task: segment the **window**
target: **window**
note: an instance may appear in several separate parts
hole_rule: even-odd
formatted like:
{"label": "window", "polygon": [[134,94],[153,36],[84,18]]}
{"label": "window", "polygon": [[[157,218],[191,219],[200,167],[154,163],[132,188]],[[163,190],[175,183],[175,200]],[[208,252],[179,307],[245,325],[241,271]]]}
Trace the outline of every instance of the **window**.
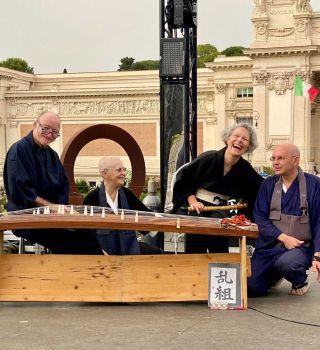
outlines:
{"label": "window", "polygon": [[243,88],[237,88],[236,93],[237,98],[244,98],[253,97],[253,88],[251,87],[247,87]]}

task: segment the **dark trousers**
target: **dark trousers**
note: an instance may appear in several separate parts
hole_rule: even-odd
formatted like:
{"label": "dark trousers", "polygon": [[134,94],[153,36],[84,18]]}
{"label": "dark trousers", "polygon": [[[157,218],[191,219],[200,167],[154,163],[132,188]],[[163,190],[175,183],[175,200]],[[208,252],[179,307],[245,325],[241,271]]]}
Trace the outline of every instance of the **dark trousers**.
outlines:
{"label": "dark trousers", "polygon": [[163,252],[160,248],[150,243],[146,242],[138,242],[140,247],[141,255],[149,255],[162,254]]}
{"label": "dark trousers", "polygon": [[[222,236],[215,236],[199,234],[186,234],[185,239],[185,253],[187,254],[208,253],[206,252],[213,253],[228,253],[229,239]],[[204,212],[200,215],[204,217],[219,218],[223,218],[228,217],[227,213],[223,211],[213,211],[211,212]],[[200,216],[196,212],[189,215],[196,216]],[[179,210],[177,214],[181,214],[185,213]],[[212,205],[212,204],[204,202],[205,205]]]}
{"label": "dark trousers", "polygon": [[279,251],[278,254],[265,256],[255,253],[252,258],[251,267],[252,271],[252,275],[248,280],[248,296],[262,296],[267,294],[271,286],[275,284],[279,279],[284,278],[293,284],[294,287],[304,283],[307,278],[306,270],[308,270],[311,264],[311,256],[308,250],[303,247],[301,248],[296,248],[289,250]]}
{"label": "dark trousers", "polygon": [[224,253],[228,252],[228,238],[219,236],[214,236],[198,234],[195,235],[191,234],[187,234],[185,238],[185,253],[189,254],[204,253]]}
{"label": "dark trousers", "polygon": [[68,254],[91,255],[102,255],[103,253],[97,240],[95,230],[85,229],[38,229],[34,230],[15,230],[14,234],[19,237],[23,237],[33,244],[37,243],[48,249],[54,254]]}

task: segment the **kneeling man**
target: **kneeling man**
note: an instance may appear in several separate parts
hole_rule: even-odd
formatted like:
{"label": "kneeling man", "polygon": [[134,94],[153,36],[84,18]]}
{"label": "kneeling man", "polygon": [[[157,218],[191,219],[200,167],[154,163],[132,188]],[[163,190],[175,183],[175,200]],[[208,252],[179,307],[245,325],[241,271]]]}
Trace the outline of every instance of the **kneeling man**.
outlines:
{"label": "kneeling man", "polygon": [[320,283],[320,179],[313,175],[303,172],[299,166],[300,152],[294,144],[281,144],[276,147],[272,155],[271,160],[275,172],[275,176],[268,177],[261,186],[257,198],[254,213],[254,217],[259,229],[259,235],[252,261],[252,276],[248,281],[248,290],[249,296],[259,296],[267,294],[269,289],[283,278],[292,283],[290,295],[304,295],[310,287],[306,272],[312,263],[314,269],[318,274],[318,279]]}

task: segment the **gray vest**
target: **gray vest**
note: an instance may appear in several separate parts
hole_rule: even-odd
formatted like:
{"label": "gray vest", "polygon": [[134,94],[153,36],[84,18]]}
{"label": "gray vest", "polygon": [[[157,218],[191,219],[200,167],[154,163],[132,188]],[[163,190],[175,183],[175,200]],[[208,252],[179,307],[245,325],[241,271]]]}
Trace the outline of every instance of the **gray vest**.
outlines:
{"label": "gray vest", "polygon": [[308,206],[306,198],[307,189],[306,188],[306,181],[305,176],[300,166],[298,170],[298,175],[300,198],[300,204],[301,216],[288,215],[281,213],[281,204],[282,190],[283,182],[281,176],[275,185],[270,206],[270,213],[269,218],[273,225],[277,227],[280,231],[305,242],[304,245],[309,247],[311,238],[311,233],[309,221]]}

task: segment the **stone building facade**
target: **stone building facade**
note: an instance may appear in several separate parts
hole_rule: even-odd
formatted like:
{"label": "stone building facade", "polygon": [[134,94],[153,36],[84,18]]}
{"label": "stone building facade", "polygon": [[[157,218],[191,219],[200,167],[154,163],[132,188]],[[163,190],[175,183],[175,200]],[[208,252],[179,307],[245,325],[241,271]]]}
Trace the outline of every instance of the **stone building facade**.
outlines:
{"label": "stone building facade", "polygon": [[[255,0],[252,18],[254,38],[244,57],[219,57],[205,68],[198,70],[198,153],[210,149],[217,149],[221,147],[220,135],[222,130],[235,121],[248,120],[255,126],[258,134],[259,148],[248,158],[259,171],[265,165],[270,165],[268,160],[275,145],[282,142],[294,142],[301,150],[302,166],[306,171],[311,171],[315,163],[320,164],[320,97],[313,103],[302,97],[294,97],[294,79],[297,75],[316,86],[320,86],[320,12],[313,12],[309,0]],[[111,124],[119,126],[131,134],[136,140],[145,156],[147,175],[159,175],[160,143],[160,128],[159,77],[157,71],[148,71],[33,75],[10,70],[0,67],[0,173],[2,182],[2,172],[5,155],[11,145],[30,130],[35,119],[42,111],[49,110],[59,113],[62,120],[61,137],[54,142],[53,148],[60,154],[68,141],[75,133],[85,127],[97,124]],[[108,154],[118,155],[123,158],[125,165],[130,169],[130,164],[123,149],[113,141],[97,140],[91,142],[80,151],[75,167],[76,178],[84,178],[93,183],[99,180],[97,165],[101,156]]]}

